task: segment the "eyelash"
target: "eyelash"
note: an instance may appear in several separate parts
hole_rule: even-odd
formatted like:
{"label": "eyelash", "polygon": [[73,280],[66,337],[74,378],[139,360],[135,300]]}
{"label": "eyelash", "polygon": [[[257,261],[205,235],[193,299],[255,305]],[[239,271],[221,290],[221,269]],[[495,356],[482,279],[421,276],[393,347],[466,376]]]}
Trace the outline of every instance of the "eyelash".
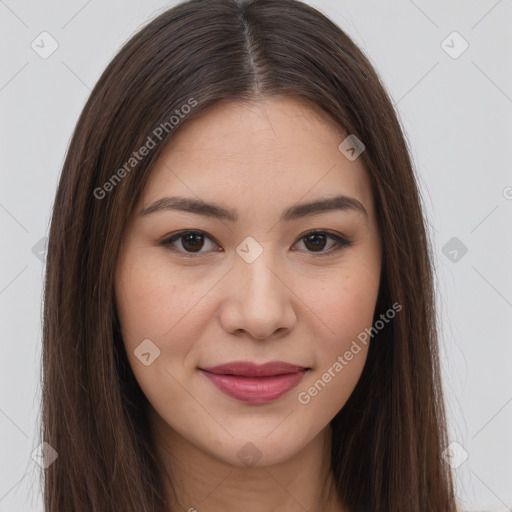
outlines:
{"label": "eyelash", "polygon": [[[181,256],[189,259],[195,255],[199,256],[207,253],[208,251],[189,252],[181,250],[179,250],[172,246],[174,242],[187,235],[194,234],[194,235],[203,236],[216,244],[215,240],[202,231],[194,230],[186,230],[175,233],[170,237],[161,241],[160,244],[169,250],[180,255]],[[352,245],[352,241],[328,231],[317,230],[315,231],[310,231],[299,237],[298,241],[302,241],[309,236],[314,235],[321,235],[325,234],[329,238],[337,243],[337,245],[326,251],[317,252],[311,251],[306,251],[317,256],[327,256],[339,251]]]}

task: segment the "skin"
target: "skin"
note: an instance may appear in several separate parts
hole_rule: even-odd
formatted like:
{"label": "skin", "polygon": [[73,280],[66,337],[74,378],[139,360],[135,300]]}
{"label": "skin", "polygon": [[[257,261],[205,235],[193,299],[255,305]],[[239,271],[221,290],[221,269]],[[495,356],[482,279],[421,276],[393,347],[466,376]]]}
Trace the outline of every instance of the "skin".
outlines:
{"label": "skin", "polygon": [[[334,495],[330,465],[330,420],[343,407],[357,383],[365,364],[368,347],[360,343],[361,349],[305,406],[297,400],[300,392],[307,391],[349,349],[356,336],[372,325],[381,271],[381,242],[368,174],[361,157],[350,162],[337,147],[348,136],[329,116],[304,102],[287,96],[246,103],[222,102],[183,125],[158,159],[126,230],[116,270],[115,286],[124,343],[134,374],[151,405],[149,417],[157,453],[172,473],[176,497],[169,491],[169,499],[183,511],[323,511],[321,499],[329,499],[328,510],[346,510]],[[241,360],[257,362],[284,361],[311,368],[296,388],[277,400],[266,404],[245,404],[220,392],[198,368]],[[164,210],[141,216],[142,210],[165,195],[199,198],[237,211],[239,218],[234,222],[176,210]],[[281,211],[297,204],[331,197],[340,194],[358,199],[368,214],[350,210],[334,210],[280,223]],[[353,244],[334,252],[336,242],[327,237],[316,246],[303,238],[310,231],[330,232],[349,239]],[[247,236],[255,238],[264,252],[249,264],[235,250]],[[146,367],[133,352],[147,338],[160,349],[160,355]],[[192,245],[180,237],[169,247],[160,243],[181,230],[201,230],[206,236]],[[236,454],[250,441],[262,457],[254,466],[245,465]]]}

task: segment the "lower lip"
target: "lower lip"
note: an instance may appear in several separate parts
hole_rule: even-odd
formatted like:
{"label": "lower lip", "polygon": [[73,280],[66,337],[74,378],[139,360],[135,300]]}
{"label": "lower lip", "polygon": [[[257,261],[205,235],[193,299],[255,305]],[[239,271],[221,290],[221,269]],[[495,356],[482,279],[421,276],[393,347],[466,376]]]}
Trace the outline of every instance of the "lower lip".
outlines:
{"label": "lower lip", "polygon": [[216,374],[202,370],[202,371],[212,382],[219,390],[229,396],[244,402],[253,404],[266,403],[276,400],[287,393],[297,385],[304,376],[306,370],[283,375],[263,377],[244,377],[240,376]]}

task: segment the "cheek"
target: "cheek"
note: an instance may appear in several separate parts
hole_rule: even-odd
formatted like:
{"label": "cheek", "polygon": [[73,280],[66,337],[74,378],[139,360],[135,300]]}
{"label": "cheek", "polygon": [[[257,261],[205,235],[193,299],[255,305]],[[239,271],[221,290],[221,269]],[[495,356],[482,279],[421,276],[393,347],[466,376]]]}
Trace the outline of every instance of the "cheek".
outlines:
{"label": "cheek", "polygon": [[326,323],[331,327],[335,337],[334,344],[343,346],[366,328],[370,326],[372,322],[378,293],[378,285],[369,286],[361,281],[357,281],[357,277],[354,277],[341,288],[329,302],[325,304]]}
{"label": "cheek", "polygon": [[326,335],[316,340],[322,344],[318,351],[318,365],[315,372],[300,390],[302,394],[298,396],[298,402],[308,409],[315,419],[315,429],[330,421],[345,404],[358,382],[365,364],[371,339],[364,331],[372,326],[379,287],[380,275],[380,260],[374,251],[368,251],[349,261],[344,269],[337,275],[336,280],[331,280],[318,295],[318,315],[325,324],[329,326],[329,330],[322,330]]}
{"label": "cheek", "polygon": [[[205,315],[201,313],[201,287],[185,283],[179,273],[172,273],[160,264],[134,258],[119,266],[116,278],[116,294],[122,337],[129,362],[136,378],[144,393],[152,404],[158,404],[163,400],[159,407],[165,407],[165,397],[171,395],[176,403],[188,399],[180,394],[179,386],[168,372],[181,381],[182,364],[196,339],[200,337],[201,319]],[[150,364],[146,366],[139,356],[149,350],[150,354]],[[167,391],[162,396],[162,389]],[[140,347],[146,347],[143,351]]]}
{"label": "cheek", "polygon": [[358,381],[365,364],[370,339],[365,336],[365,329],[371,327],[372,323],[377,293],[377,288],[370,290],[366,287],[341,289],[325,306],[325,321],[330,329],[325,337],[320,341],[322,345],[318,347],[318,366],[315,375],[315,379],[320,379],[317,385],[319,391],[323,390],[323,386],[330,388],[322,392],[322,397],[316,405],[326,407],[326,411],[333,413],[337,412],[344,404],[350,395]]}
{"label": "cheek", "polygon": [[366,328],[371,326],[377,300],[380,280],[380,264],[378,260],[372,261],[362,258],[358,258],[353,261],[347,263],[346,267],[339,270],[336,274],[332,273],[315,290],[308,293],[306,300],[315,314],[318,331],[322,333],[324,348],[323,353],[330,355],[350,345],[351,341]]}
{"label": "cheek", "polygon": [[179,351],[184,348],[183,344],[194,335],[193,328],[195,324],[193,320],[200,312],[201,308],[200,299],[203,294],[201,286],[194,286],[180,278],[179,273],[171,273],[159,264],[138,263],[134,261],[124,265],[119,269],[116,280],[116,295],[119,315],[123,336],[127,349],[133,349],[144,339],[148,338],[154,341],[158,346],[162,346],[165,340],[173,340],[173,350]]}
{"label": "cheek", "polygon": [[[378,292],[378,274],[373,281],[358,279],[358,273],[353,273],[350,278],[346,276],[343,282],[335,283],[321,294],[322,300],[318,302],[317,316],[322,319],[317,321],[317,331],[325,334],[315,339],[316,344],[317,363],[315,370],[298,390],[297,400],[312,423],[309,428],[311,432],[321,429],[330,421],[345,404],[356,386],[365,365],[371,339],[365,333],[365,329],[371,328]],[[321,328],[324,323],[329,329]]]}

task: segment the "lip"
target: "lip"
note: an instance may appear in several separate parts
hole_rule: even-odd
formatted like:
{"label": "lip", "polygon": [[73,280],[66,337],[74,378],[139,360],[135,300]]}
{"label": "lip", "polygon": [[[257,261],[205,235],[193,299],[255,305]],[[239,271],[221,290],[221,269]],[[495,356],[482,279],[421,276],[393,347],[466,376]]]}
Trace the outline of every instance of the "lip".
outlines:
{"label": "lip", "polygon": [[240,401],[253,404],[266,403],[276,400],[287,393],[297,385],[309,369],[301,366],[279,361],[259,365],[249,362],[233,362],[213,367],[199,368],[202,372],[217,388],[225,394]]}

